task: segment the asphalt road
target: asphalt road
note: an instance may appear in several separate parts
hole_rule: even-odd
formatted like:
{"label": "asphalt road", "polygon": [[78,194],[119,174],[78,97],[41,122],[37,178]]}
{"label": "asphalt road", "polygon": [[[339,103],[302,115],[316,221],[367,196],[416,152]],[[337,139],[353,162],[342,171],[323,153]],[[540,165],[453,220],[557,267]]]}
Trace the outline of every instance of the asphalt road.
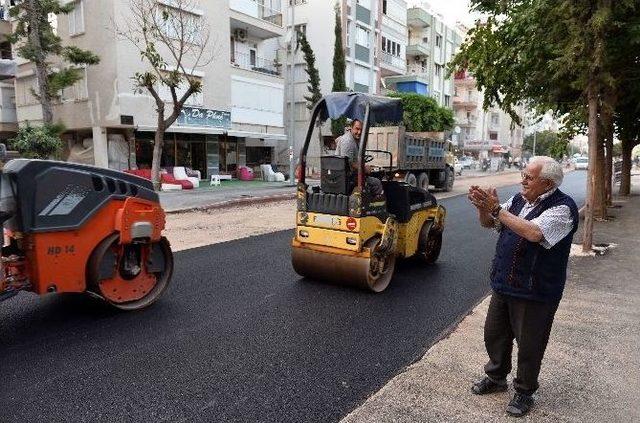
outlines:
{"label": "asphalt road", "polygon": [[[438,264],[428,267],[405,262],[400,264],[390,287],[380,295],[342,287],[330,286],[299,278],[291,269],[289,251],[290,231],[282,232],[178,252],[173,285],[165,297],[149,309],[134,313],[117,312],[94,299],[79,295],[36,297],[27,293],[0,304],[0,422],[109,421],[232,421],[325,422],[338,420],[419,357],[443,334],[488,293],[487,269],[494,249],[495,234],[480,228],[464,196],[442,201],[448,211],[443,250]],[[584,200],[585,173],[569,173],[563,187],[581,205]],[[501,190],[503,197],[518,190],[512,187]]]}

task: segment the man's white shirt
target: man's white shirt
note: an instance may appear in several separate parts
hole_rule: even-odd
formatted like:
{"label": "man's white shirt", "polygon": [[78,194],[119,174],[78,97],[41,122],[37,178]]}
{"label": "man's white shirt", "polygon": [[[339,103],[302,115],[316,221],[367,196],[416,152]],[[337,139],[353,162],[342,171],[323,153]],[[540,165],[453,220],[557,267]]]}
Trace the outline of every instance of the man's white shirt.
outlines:
{"label": "man's white shirt", "polygon": [[[530,220],[539,227],[543,235],[543,239],[540,243],[545,249],[550,249],[568,235],[571,231],[573,227],[573,221],[569,207],[565,205],[552,207],[544,211],[537,217]],[[517,217],[524,218],[542,201],[554,193],[558,189],[554,188],[538,197],[535,201],[531,203],[524,199],[525,204]],[[511,206],[514,198],[513,196],[500,206],[507,211]],[[496,227],[500,231],[502,225]]]}

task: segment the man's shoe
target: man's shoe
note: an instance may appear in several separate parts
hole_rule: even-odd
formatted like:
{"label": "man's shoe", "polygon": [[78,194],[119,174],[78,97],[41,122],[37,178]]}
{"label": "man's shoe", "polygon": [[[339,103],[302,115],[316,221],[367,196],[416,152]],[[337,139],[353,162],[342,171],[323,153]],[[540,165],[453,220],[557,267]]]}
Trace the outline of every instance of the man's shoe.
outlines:
{"label": "man's shoe", "polygon": [[534,404],[534,400],[532,396],[516,392],[513,398],[507,406],[506,411],[509,415],[516,417],[521,417],[527,414],[533,405]]}
{"label": "man's shoe", "polygon": [[478,395],[482,395],[489,394],[497,392],[503,392],[507,390],[507,385],[506,381],[501,383],[494,381],[488,377],[486,377],[481,380],[476,382],[472,385],[471,390],[474,394]]}

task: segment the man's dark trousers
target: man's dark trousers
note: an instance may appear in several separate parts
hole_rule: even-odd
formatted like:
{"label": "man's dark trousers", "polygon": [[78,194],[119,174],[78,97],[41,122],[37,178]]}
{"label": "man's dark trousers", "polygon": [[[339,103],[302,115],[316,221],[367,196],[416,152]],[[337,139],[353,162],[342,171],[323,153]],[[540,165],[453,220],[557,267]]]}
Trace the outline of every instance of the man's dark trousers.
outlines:
{"label": "man's dark trousers", "polygon": [[489,356],[489,361],[485,366],[485,371],[488,377],[497,382],[502,382],[511,371],[513,339],[518,343],[517,374],[513,381],[514,389],[518,392],[531,396],[538,388],[538,378],[542,360],[548,341],[555,313],[560,301],[546,302],[520,299],[515,297],[500,294],[494,291],[491,299],[485,324],[484,333],[485,346]]}

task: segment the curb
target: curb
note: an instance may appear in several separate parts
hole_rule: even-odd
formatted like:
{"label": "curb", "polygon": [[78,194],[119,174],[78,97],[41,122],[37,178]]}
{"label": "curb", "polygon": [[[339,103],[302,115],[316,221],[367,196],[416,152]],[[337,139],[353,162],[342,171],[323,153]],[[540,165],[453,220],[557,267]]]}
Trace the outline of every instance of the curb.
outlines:
{"label": "curb", "polygon": [[291,193],[256,197],[252,196],[248,197],[222,201],[205,205],[197,206],[193,206],[169,210],[165,211],[166,214],[173,214],[190,212],[195,211],[200,211],[215,210],[254,204],[260,204],[295,199],[296,197],[296,193]]}

